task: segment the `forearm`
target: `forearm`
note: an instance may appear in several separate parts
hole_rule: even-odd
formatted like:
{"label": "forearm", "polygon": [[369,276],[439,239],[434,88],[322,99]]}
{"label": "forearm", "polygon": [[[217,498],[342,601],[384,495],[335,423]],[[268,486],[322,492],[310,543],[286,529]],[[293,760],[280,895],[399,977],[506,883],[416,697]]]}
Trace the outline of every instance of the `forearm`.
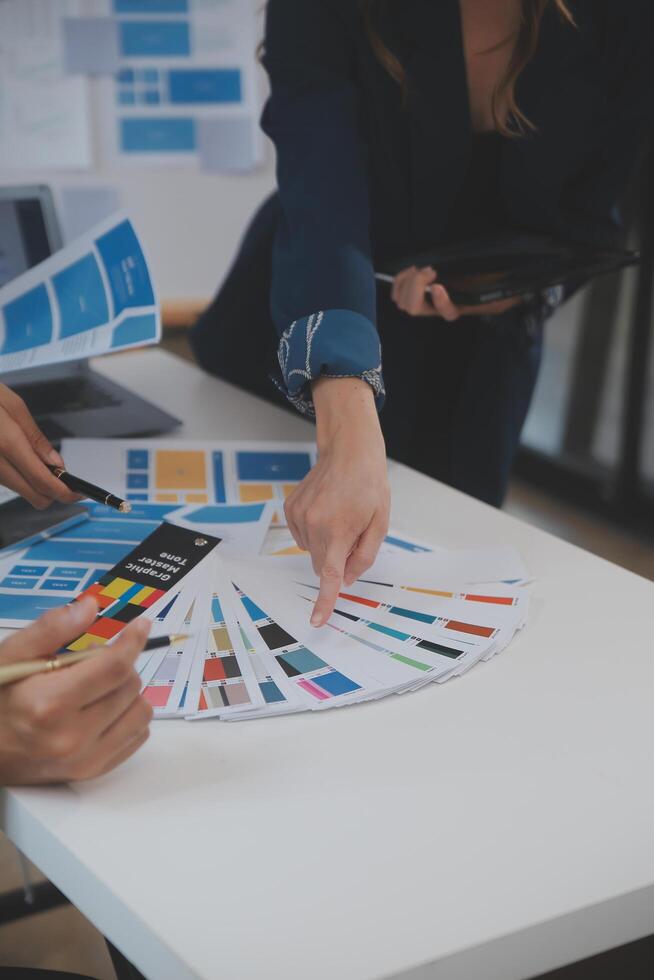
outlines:
{"label": "forearm", "polygon": [[312,394],[316,415],[317,442],[319,453],[324,454],[337,443],[356,441],[363,436],[373,452],[384,452],[384,443],[375,402],[374,392],[368,383],[358,378],[345,378],[339,379],[323,377],[312,383]]}

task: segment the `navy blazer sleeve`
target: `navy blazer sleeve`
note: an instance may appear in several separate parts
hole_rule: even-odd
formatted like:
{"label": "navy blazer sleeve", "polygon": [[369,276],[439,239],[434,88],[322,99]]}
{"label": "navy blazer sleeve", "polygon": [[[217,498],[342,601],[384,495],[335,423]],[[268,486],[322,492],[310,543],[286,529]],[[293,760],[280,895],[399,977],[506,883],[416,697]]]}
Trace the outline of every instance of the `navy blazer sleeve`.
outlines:
{"label": "navy blazer sleeve", "polygon": [[376,328],[375,284],[370,252],[366,149],[357,120],[357,93],[353,82],[356,4],[342,0],[270,0],[267,13],[264,64],[270,78],[271,94],[263,114],[262,127],[276,145],[280,216],[273,252],[271,311],[279,336],[280,387],[302,412],[313,415],[310,381],[319,377],[362,377],[373,387],[379,408],[384,397],[379,339]]}

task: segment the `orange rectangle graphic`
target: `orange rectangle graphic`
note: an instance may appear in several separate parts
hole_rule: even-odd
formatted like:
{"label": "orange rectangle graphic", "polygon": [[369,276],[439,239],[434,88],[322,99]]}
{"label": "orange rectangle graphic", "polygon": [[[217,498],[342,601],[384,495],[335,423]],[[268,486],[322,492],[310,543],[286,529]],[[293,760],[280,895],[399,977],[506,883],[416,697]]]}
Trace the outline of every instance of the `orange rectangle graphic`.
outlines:
{"label": "orange rectangle graphic", "polygon": [[157,450],[155,457],[155,485],[157,490],[175,490],[194,489],[203,490],[207,489],[206,459],[204,451],[182,450]]}

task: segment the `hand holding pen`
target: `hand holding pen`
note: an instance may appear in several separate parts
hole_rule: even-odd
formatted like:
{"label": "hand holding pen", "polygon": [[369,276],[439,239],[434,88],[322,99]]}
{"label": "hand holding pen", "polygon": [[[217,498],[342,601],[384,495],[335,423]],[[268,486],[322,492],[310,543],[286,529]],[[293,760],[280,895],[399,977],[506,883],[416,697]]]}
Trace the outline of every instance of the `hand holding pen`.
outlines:
{"label": "hand holding pen", "polygon": [[[140,694],[140,679],[134,668],[136,658],[145,645],[150,625],[146,619],[140,618],[126,627],[115,642],[104,648],[101,656],[88,656],[82,661],[64,669],[43,673],[0,687],[0,785],[20,785],[52,783],[93,778],[107,772],[131,756],[147,739],[153,709]],[[20,631],[0,645],[0,666],[7,666],[27,659],[45,661],[91,625],[99,610],[93,599],[86,598],[47,613],[32,625]]]}
{"label": "hand holding pen", "polygon": [[48,466],[64,466],[61,456],[54,449],[38,427],[23,400],[4,385],[0,385],[0,483],[17,493],[38,509],[45,509],[53,500],[68,504],[80,498],[54,476]]}

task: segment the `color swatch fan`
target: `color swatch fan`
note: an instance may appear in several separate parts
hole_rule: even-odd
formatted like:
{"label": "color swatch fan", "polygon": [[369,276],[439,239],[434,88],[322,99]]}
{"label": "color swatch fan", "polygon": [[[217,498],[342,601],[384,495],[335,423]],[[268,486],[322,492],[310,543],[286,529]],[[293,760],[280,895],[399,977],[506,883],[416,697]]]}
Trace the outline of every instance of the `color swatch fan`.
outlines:
{"label": "color swatch fan", "polygon": [[[166,701],[166,716],[182,715],[189,720],[214,717],[224,720],[247,720],[281,714],[333,708],[415,690],[432,682],[442,683],[460,675],[504,650],[526,623],[529,599],[524,585],[527,572],[515,552],[507,558],[507,550],[480,552],[444,552],[403,556],[382,554],[370,572],[340,595],[328,625],[316,631],[307,623],[319,585],[306,555],[222,560],[218,548],[211,561],[211,586],[196,597],[195,624],[201,623],[193,662],[188,661],[187,678],[177,707]],[[150,685],[144,691],[157,710],[163,696]],[[489,579],[484,586],[468,584],[480,578]],[[492,582],[494,566],[499,578]]]}

